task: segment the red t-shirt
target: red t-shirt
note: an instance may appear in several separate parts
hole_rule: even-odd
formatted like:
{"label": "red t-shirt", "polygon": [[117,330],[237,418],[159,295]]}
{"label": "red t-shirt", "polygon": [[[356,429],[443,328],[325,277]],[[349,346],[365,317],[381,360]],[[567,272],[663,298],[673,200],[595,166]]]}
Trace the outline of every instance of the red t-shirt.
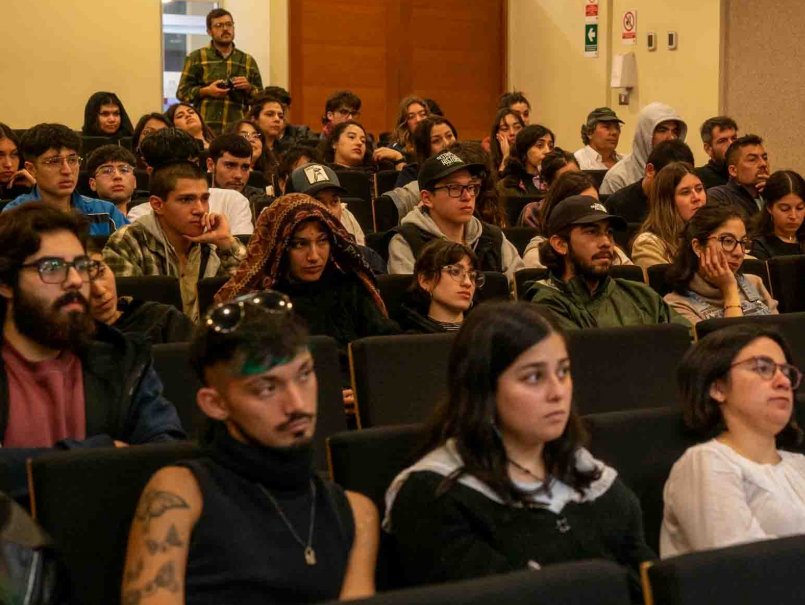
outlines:
{"label": "red t-shirt", "polygon": [[71,352],[64,351],[55,359],[38,362],[31,362],[25,359],[11,344],[4,340],[1,352],[7,377],[9,400],[8,420],[3,447],[51,447],[57,442],[65,438],[82,439],[86,438],[85,403],[82,364],[79,358]]}

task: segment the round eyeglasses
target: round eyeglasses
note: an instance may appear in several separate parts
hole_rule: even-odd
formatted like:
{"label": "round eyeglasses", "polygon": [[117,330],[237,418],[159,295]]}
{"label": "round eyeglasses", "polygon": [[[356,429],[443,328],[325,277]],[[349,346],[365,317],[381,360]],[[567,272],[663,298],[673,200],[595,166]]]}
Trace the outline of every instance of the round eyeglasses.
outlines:
{"label": "round eyeglasses", "polygon": [[729,367],[734,367],[751,364],[751,370],[759,375],[765,380],[771,381],[778,369],[788,379],[792,390],[796,390],[800,386],[802,378],[802,373],[796,366],[789,364],[778,364],[770,358],[765,356],[755,356],[748,359],[734,363]]}
{"label": "round eyeglasses", "polygon": [[472,269],[468,270],[459,265],[447,265],[442,267],[442,271],[446,273],[456,282],[460,284],[464,282],[465,278],[469,277],[470,281],[478,288],[483,287],[485,280],[485,276],[482,272]]}
{"label": "round eyeglasses", "polygon": [[46,257],[33,262],[20,265],[22,269],[32,268],[36,269],[42,282],[48,284],[61,284],[66,281],[70,267],[75,269],[82,281],[87,282],[95,279],[99,275],[101,267],[101,263],[93,260],[86,256],[81,256],[76,258],[72,261],[68,261],[60,257]]}

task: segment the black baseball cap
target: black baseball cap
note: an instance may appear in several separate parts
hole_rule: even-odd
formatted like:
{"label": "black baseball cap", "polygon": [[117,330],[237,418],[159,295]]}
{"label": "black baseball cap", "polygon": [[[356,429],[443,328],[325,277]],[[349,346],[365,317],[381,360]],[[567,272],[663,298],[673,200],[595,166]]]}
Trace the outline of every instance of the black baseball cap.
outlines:
{"label": "black baseball cap", "polygon": [[608,107],[600,107],[593,110],[588,114],[586,124],[587,128],[593,128],[599,122],[613,122],[626,123],[620,119],[612,109]]}
{"label": "black baseball cap", "polygon": [[346,194],[347,190],[341,186],[340,181],[334,170],[325,165],[316,163],[308,163],[294,170],[291,174],[290,178],[293,191],[299,193],[303,193],[312,196],[321,191],[327,189],[332,189],[337,191],[341,194]]}
{"label": "black baseball cap", "polygon": [[613,228],[624,231],[627,227],[627,223],[621,216],[609,214],[601,202],[594,197],[582,195],[575,195],[562,200],[554,207],[549,216],[547,232],[549,236],[555,235],[565,227],[599,222],[608,219]]}
{"label": "black baseball cap", "polygon": [[485,169],[484,165],[476,163],[466,163],[459,157],[455,154],[449,151],[443,151],[425,160],[420,168],[418,178],[418,182],[420,190],[428,190],[431,185],[443,178],[460,170],[468,170],[474,177]]}

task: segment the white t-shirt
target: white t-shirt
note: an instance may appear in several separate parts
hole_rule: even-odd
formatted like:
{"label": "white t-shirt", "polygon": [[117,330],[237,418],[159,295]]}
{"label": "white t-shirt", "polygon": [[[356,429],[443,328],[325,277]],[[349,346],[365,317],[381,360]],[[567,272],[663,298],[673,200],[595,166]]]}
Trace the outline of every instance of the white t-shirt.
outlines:
{"label": "white t-shirt", "polygon": [[805,455],[779,451],[782,460],[776,464],[758,464],[742,456],[726,445],[715,439],[688,449],[674,465],[664,489],[664,516],[660,539],[660,555],[664,558],[695,551],[724,547],[741,543],[805,533]]}
{"label": "white t-shirt", "polygon": [[[215,188],[210,188],[209,208],[211,212],[225,215],[229,223],[231,235],[251,235],[254,230],[250,205],[248,199],[235,190]],[[146,202],[132,207],[128,214],[128,218],[132,223],[142,216],[152,212],[151,204]]]}

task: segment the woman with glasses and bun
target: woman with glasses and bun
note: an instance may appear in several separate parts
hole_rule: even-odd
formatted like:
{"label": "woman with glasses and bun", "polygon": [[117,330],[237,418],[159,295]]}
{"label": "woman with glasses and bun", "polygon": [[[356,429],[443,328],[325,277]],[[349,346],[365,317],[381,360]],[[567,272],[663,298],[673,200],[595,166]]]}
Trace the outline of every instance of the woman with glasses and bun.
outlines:
{"label": "woman with glasses and bun", "polygon": [[423,333],[435,333],[456,331],[461,327],[465,313],[471,308],[476,290],[484,285],[485,275],[478,268],[478,260],[474,252],[466,245],[442,239],[437,239],[430,242],[423,247],[421,255],[416,261],[413,280],[408,293],[408,299],[402,306],[403,317],[401,321],[402,327],[410,332]]}
{"label": "woman with glasses and bun", "polygon": [[665,279],[674,291],[664,297],[667,303],[694,325],[700,321],[713,318],[777,314],[777,302],[766,289],[760,277],[740,272],[745,255],[751,245],[742,211],[733,206],[716,202],[711,202],[698,209],[687,224],[680,242],[678,251]]}
{"label": "woman with glasses and bun", "polygon": [[392,535],[399,575],[406,584],[437,583],[541,567],[572,560],[603,558],[622,564],[630,571],[630,584],[635,597],[641,595],[637,572],[640,562],[656,558],[644,539],[640,506],[635,494],[620,481],[615,470],[594,457],[584,446],[586,433],[572,403],[573,381],[565,336],[534,303],[520,302],[482,304],[467,318],[455,338],[448,362],[448,391],[445,403],[437,409],[428,425],[428,440],[421,459],[395,477],[386,495],[387,512],[383,528]]}
{"label": "woman with glasses and bun", "polygon": [[721,329],[706,336],[689,350],[680,364],[678,376],[685,423],[710,441],[689,448],[674,466],[664,489],[664,517],[660,540],[660,555],[665,557],[748,542],[805,533],[805,456],[779,448],[799,447],[803,436],[794,416],[794,394],[803,375],[793,364],[790,349],[781,335],[772,329],[757,324],[747,323]]}

